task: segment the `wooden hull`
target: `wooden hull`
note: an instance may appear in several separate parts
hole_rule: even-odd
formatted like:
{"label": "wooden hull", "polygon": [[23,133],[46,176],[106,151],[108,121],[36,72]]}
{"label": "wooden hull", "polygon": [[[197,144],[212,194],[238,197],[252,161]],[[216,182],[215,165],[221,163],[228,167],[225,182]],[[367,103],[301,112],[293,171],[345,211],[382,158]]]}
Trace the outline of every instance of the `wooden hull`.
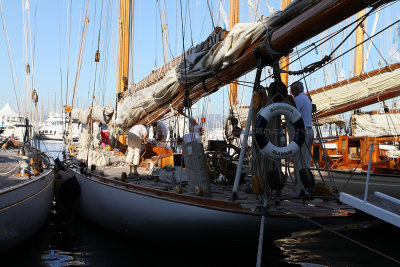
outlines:
{"label": "wooden hull", "polygon": [[[172,243],[181,243],[189,244],[214,241],[220,242],[250,241],[257,245],[261,215],[254,211],[240,211],[236,210],[191,202],[178,201],[163,195],[163,190],[159,194],[151,194],[149,189],[134,189],[105,182],[99,179],[82,175],[78,172],[69,170],[70,173],[75,175],[80,186],[81,191],[80,204],[80,213],[91,221],[117,232],[144,239]],[[268,215],[265,224],[266,238],[283,237],[295,231],[307,229],[315,229],[314,225],[292,214],[291,215]],[[350,223],[350,218],[329,217],[316,219],[320,223]]]}
{"label": "wooden hull", "polygon": [[37,231],[44,223],[49,213],[52,201],[54,180],[53,170],[47,170],[42,174],[40,176],[34,177],[24,183],[13,186],[0,190],[0,253],[18,245],[27,239]]}
{"label": "wooden hull", "polygon": [[[351,171],[345,170],[333,170],[332,173],[335,183],[339,191],[351,194],[362,195],[365,191],[365,187],[367,172],[356,172],[348,182],[346,186],[345,185],[347,181],[351,175]],[[398,198],[400,198],[400,175],[378,174],[371,173],[369,185],[368,190],[370,194],[376,191]],[[329,179],[328,172],[324,170],[321,170],[321,174],[325,181],[329,184]],[[320,176],[317,170],[313,169],[313,173],[316,179],[316,182],[321,182]]]}

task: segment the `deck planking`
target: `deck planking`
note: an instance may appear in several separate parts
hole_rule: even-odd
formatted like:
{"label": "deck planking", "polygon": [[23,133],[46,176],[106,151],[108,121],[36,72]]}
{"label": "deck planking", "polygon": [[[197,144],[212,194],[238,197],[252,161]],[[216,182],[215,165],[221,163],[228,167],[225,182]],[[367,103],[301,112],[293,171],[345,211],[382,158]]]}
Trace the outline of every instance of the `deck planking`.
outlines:
{"label": "deck planking", "polygon": [[15,148],[5,150],[3,149],[0,150],[0,190],[16,185],[20,184],[29,179],[30,178],[17,176],[18,170],[17,166],[20,159],[17,155],[19,149]]}

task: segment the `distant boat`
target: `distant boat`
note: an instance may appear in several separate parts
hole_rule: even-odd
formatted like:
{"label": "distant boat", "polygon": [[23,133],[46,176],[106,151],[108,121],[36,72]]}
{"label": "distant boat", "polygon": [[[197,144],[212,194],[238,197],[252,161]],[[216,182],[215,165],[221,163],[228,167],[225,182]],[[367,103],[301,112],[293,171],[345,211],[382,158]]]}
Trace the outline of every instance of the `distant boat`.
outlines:
{"label": "distant boat", "polygon": [[[50,113],[48,117],[45,121],[43,125],[39,127],[39,133],[42,139],[49,140],[63,140],[65,133],[65,129],[67,129],[68,125],[68,124],[60,113]],[[73,132],[73,140],[76,141],[79,139],[79,131],[77,123],[73,122],[72,126]]]}
{"label": "distant boat", "polygon": [[13,110],[9,104],[10,103],[6,103],[4,107],[0,110],[0,126],[1,130],[0,132],[0,136],[8,138],[12,136],[13,135],[15,139],[19,140],[23,140],[23,139],[25,135],[25,129],[26,129],[24,121],[24,117],[19,115],[18,113]]}

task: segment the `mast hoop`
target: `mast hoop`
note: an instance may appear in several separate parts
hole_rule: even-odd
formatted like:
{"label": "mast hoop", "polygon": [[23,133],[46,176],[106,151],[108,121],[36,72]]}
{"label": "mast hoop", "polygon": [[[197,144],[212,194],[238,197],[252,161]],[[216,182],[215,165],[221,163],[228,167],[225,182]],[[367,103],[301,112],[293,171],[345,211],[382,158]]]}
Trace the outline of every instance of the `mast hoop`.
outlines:
{"label": "mast hoop", "polygon": [[[261,153],[266,156],[271,158],[278,159],[282,159],[291,157],[295,155],[300,149],[304,142],[305,138],[305,129],[304,122],[299,111],[291,105],[284,103],[274,103],[265,107],[259,111],[255,124],[254,136]],[[272,117],[283,115],[290,120],[293,126],[295,131],[295,135],[293,139],[288,146],[283,147],[279,147],[273,144],[269,141],[267,132],[268,133],[267,129],[268,123]]]}

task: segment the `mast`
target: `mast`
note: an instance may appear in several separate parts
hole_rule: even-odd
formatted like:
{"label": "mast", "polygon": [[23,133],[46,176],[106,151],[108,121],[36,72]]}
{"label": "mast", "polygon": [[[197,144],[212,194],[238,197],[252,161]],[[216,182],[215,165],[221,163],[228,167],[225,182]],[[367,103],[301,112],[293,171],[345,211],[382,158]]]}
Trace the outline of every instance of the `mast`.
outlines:
{"label": "mast", "polygon": [[[238,24],[239,16],[239,0],[230,0],[230,30],[232,30],[232,29],[237,22]],[[235,79],[232,84],[231,82],[230,85],[230,93],[229,97],[230,101],[230,106],[237,105],[237,84]]]}
{"label": "mast", "polygon": [[[280,66],[282,70],[288,71],[289,69],[289,57],[282,57],[280,62]],[[289,81],[289,77],[288,73],[281,73],[281,79],[283,83],[287,86],[288,86]],[[284,10],[291,2],[291,0],[282,0],[282,10]]]}
{"label": "mast", "polygon": [[128,89],[128,84],[129,76],[128,78],[129,62],[129,47],[130,37],[131,5],[131,0],[120,0],[120,7],[119,22],[118,20],[119,26],[119,41],[118,45],[119,49],[118,54],[118,60],[117,83],[117,92],[122,93]]}
{"label": "mast", "polygon": [[160,0],[160,7],[159,9],[161,22],[162,30],[163,50],[164,64],[168,63],[169,59],[168,50],[168,28],[166,10],[166,5],[165,0]]}
{"label": "mast", "polygon": [[[117,83],[117,99],[119,94],[121,94],[128,89],[129,79],[129,56],[131,24],[131,10],[132,4],[131,0],[120,0],[120,11],[118,25],[119,23],[119,36],[118,49],[119,47],[118,56],[118,60]],[[123,135],[119,135],[119,143],[122,145],[126,145],[126,139]]]}
{"label": "mast", "polygon": [[[361,24],[361,25],[357,27],[356,32],[356,44],[354,59],[354,76],[358,76],[359,75],[364,71],[363,68],[363,44],[361,44],[364,40],[364,23]],[[366,14],[366,10],[364,8],[363,10],[357,13],[356,18],[357,20],[361,18]]]}

